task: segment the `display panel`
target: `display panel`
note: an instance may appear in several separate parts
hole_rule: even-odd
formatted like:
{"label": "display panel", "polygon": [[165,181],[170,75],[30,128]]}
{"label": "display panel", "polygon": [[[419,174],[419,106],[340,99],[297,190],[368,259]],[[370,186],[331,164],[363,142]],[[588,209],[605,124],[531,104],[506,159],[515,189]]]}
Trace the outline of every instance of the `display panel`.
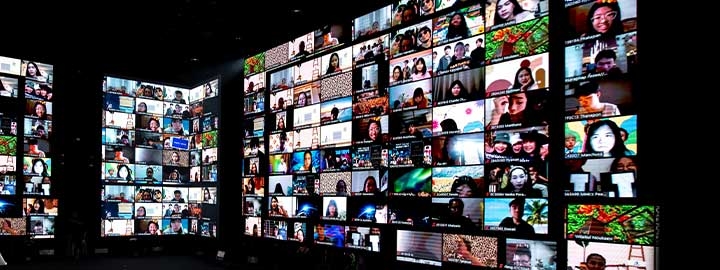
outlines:
{"label": "display panel", "polygon": [[[105,76],[104,99],[106,103],[103,114],[106,118],[103,130],[101,175],[102,197],[101,236],[145,236],[189,234],[217,238],[217,214],[218,193],[217,182],[219,111],[219,79],[208,81],[190,89]],[[258,143],[247,152],[256,153],[261,150]],[[123,95],[124,89],[136,89],[135,94]],[[50,164],[46,163],[47,168],[43,174],[51,175]],[[258,93],[254,86],[250,93]]]}
{"label": "display panel", "polygon": [[[0,131],[0,236],[28,236],[32,238],[55,238],[55,219],[60,215],[59,206],[63,203],[58,197],[58,180],[55,174],[57,167],[52,164],[55,159],[53,128],[53,105],[58,96],[53,90],[54,65],[29,60],[0,57]],[[123,109],[135,110],[132,105]],[[123,143],[118,136],[117,143]]]}

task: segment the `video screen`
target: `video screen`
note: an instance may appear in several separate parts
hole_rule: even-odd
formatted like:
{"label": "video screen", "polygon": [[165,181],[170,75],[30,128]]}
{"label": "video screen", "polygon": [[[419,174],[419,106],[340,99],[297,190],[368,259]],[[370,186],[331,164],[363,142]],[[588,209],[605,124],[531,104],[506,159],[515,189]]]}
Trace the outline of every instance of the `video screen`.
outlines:
{"label": "video screen", "polygon": [[471,134],[460,134],[435,137],[432,141],[432,164],[436,166],[474,165],[478,165],[483,163],[485,156],[485,147],[483,135],[482,133],[473,133]]}
{"label": "video screen", "polygon": [[295,106],[295,108],[298,108],[319,103],[320,101],[320,82],[313,82],[315,83],[305,84],[298,86],[293,89],[293,103]]}
{"label": "video screen", "polygon": [[315,173],[319,172],[319,167],[321,162],[320,151],[318,150],[304,150],[306,151],[296,152],[292,154],[291,169],[292,172],[297,174],[302,173]]}
{"label": "video screen", "polygon": [[483,33],[485,30],[484,12],[481,3],[470,7],[460,9],[447,15],[437,17],[433,21],[432,43],[437,46],[463,39]]}
{"label": "video screen", "polygon": [[582,120],[592,118],[609,117],[623,115],[632,115],[637,114],[632,94],[632,83],[627,80],[602,80],[600,81],[592,81],[576,84],[566,84],[565,117],[565,121]]}
{"label": "video screen", "polygon": [[[548,51],[549,43],[549,16],[545,16],[540,18],[527,21],[518,24],[512,25],[502,28],[498,28],[485,34],[486,37],[492,37],[492,40],[486,40],[486,59],[492,64],[517,58],[533,54],[540,54]],[[512,48],[505,48],[505,40],[511,37],[518,37],[517,41],[513,44]]]}
{"label": "video screen", "polygon": [[246,115],[257,113],[264,112],[265,108],[265,98],[264,91],[260,90],[255,94],[246,95],[244,99],[244,111]]}
{"label": "video screen", "polygon": [[[9,155],[16,155],[17,153],[17,137],[13,136],[0,136],[0,148],[0,154]],[[36,149],[36,151],[40,151],[38,150]],[[36,145],[37,147],[37,142]]]}
{"label": "video screen", "polygon": [[466,166],[438,167],[432,168],[432,196],[469,198],[476,197],[482,197],[486,194],[485,187],[484,167],[481,164],[476,166]]}
{"label": "video screen", "polygon": [[366,227],[350,226],[346,226],[345,230],[346,234],[346,240],[345,247],[370,251],[376,252],[380,252],[380,244],[381,232],[379,228],[375,227]]}
{"label": "video screen", "polygon": [[313,32],[315,40],[314,41],[314,51],[318,52],[342,45],[347,42],[351,40],[350,31],[350,25],[340,24],[334,24],[332,25],[327,25],[323,26],[319,29]]}
{"label": "video screen", "polygon": [[364,118],[374,116],[379,116],[387,114],[390,110],[387,89],[381,89],[362,91],[359,90],[355,92],[353,107],[353,118]]}
{"label": "video screen", "polygon": [[557,264],[557,242],[530,240],[508,238],[510,239],[506,239],[505,254],[505,269],[532,269],[533,265],[553,266]]}
{"label": "video screen", "polygon": [[245,59],[243,71],[244,71],[244,76],[246,76],[265,71],[265,53],[260,53],[249,57]]}
{"label": "video screen", "polygon": [[[25,93],[25,98],[28,99],[51,101],[53,96],[53,85],[48,83],[34,81],[30,80],[26,80],[24,89]],[[17,88],[12,88],[13,84],[11,83],[14,81],[8,81],[10,87],[4,91],[9,91],[13,90],[17,91],[18,84],[15,80],[15,87]],[[8,93],[0,92],[0,95],[7,95]]]}
{"label": "video screen", "polygon": [[373,117],[355,120],[353,122],[354,125],[353,130],[355,131],[353,135],[354,144],[377,144],[390,141],[389,126],[389,117],[386,115],[379,117]]}
{"label": "video screen", "polygon": [[[320,114],[321,104],[316,104],[314,105],[307,106],[300,108],[298,108],[292,111],[293,115],[293,125],[296,129],[300,129],[315,125],[320,123]],[[280,121],[283,120],[278,117],[277,120],[277,126],[281,126]]]}
{"label": "video screen", "polygon": [[[320,209],[320,213],[321,219],[326,220],[347,221],[347,197],[329,197],[325,196],[323,199],[322,209]],[[321,178],[321,191],[323,181]],[[330,183],[332,181],[325,181],[326,183]],[[331,187],[333,192],[336,189]]]}
{"label": "video screen", "polygon": [[482,225],[483,217],[483,199],[477,198],[432,198],[432,202],[430,210],[430,226],[437,228],[452,228],[471,229],[479,227]]}
{"label": "video screen", "polygon": [[585,242],[573,240],[569,240],[567,244],[567,265],[576,269],[581,269],[590,265],[594,265],[602,267],[624,268],[623,267],[644,269],[651,270],[659,269],[658,260],[656,248],[652,246],[632,244],[616,244],[597,242],[592,242],[588,245],[580,245]]}
{"label": "video screen", "polygon": [[483,97],[485,80],[485,69],[474,69],[455,73],[453,73],[442,76],[436,77],[433,80],[433,90],[434,106],[438,106],[456,103],[476,100]]}
{"label": "video screen", "polygon": [[[18,96],[18,92],[19,86],[18,79],[15,78],[5,77],[0,76],[0,96],[5,97],[10,97],[14,98]],[[33,93],[37,91],[34,89],[30,91]],[[29,89],[25,89],[26,92]],[[44,90],[47,91],[47,88]],[[26,93],[27,97],[28,93]]]}
{"label": "video screen", "polygon": [[299,241],[297,242],[304,243],[305,241],[305,236],[306,236],[308,232],[307,227],[307,223],[301,222],[293,222],[290,227],[292,231],[288,236],[288,240]]}
{"label": "video screen", "polygon": [[546,2],[539,0],[513,1],[511,0],[488,0],[486,6],[486,14],[485,14],[487,21],[486,26],[491,30],[493,30],[507,26],[520,23],[540,17],[548,14],[549,4]]}
{"label": "video screen", "polygon": [[12,58],[1,56],[0,57],[0,72],[9,74],[14,75],[21,76],[22,68],[21,60],[19,59]]}
{"label": "video screen", "polygon": [[530,163],[535,164],[540,163],[544,163],[549,153],[549,145],[550,139],[548,133],[548,126],[538,126],[534,127],[506,130],[502,130],[485,133],[485,150],[486,163],[491,163],[512,162],[525,164]]}
{"label": "video screen", "polygon": [[343,97],[352,95],[352,72],[347,72],[336,76],[327,77],[321,81],[321,100],[324,101],[340,97]]}
{"label": "video screen", "polygon": [[432,66],[433,65],[432,58],[432,50],[424,50],[415,53],[409,54],[399,57],[394,57],[390,62],[389,85],[395,85],[414,81],[418,81],[431,78],[433,73]]}
{"label": "video screen", "polygon": [[[101,151],[102,157],[101,178],[104,183],[101,196],[103,213],[101,236],[163,235],[176,234],[189,234],[213,237],[217,236],[217,187],[211,182],[217,182],[217,168],[218,154],[217,141],[219,122],[219,99],[214,98],[219,92],[219,79],[213,79],[189,90],[179,87],[111,78],[105,78],[107,83],[135,91],[134,95],[110,89],[104,96],[105,101]],[[25,187],[40,195],[49,192],[50,182],[51,164],[49,158],[42,158],[40,153],[34,153],[23,160],[29,180]],[[43,138],[33,138],[27,141],[27,152],[48,151],[42,148]],[[126,183],[133,183],[139,186],[122,185]],[[50,205],[58,206],[56,200]]]}
{"label": "video screen", "polygon": [[462,103],[458,103],[450,105],[437,107],[432,110],[432,136],[444,135],[448,135],[460,133],[466,133],[481,132],[485,130],[482,122],[478,119],[483,119],[485,112],[483,100],[478,100]]}
{"label": "video screen", "polygon": [[[243,177],[243,195],[246,196],[250,195],[253,196],[264,196],[265,184],[265,178],[261,176],[252,176],[248,177]],[[249,175],[247,172],[243,174],[247,176]]]}
{"label": "video screen", "polygon": [[261,237],[262,219],[259,217],[246,217],[245,220],[245,235],[256,237]]}
{"label": "video screen", "polygon": [[390,40],[391,40],[390,51],[392,58],[396,58],[415,52],[432,48],[432,20],[426,20],[428,21],[421,22],[414,25],[399,29],[391,33]]}
{"label": "video screen", "polygon": [[335,124],[321,126],[320,131],[321,139],[320,144],[322,148],[331,147],[335,147],[350,146],[352,140],[351,136],[352,132],[352,122],[344,122]]}
{"label": "video screen", "polygon": [[[52,184],[52,181],[50,177],[31,176],[24,176],[25,181],[24,184],[24,190],[23,194],[28,195],[32,195],[49,196],[53,193],[51,188]],[[19,187],[14,176],[4,175],[6,176],[0,176],[0,185],[4,186],[0,193],[12,195],[18,193],[18,189],[23,187]]]}
{"label": "video screen", "polygon": [[25,216],[31,212],[41,214],[45,211],[45,207],[41,205],[42,201],[40,199],[37,208],[33,203],[27,208],[25,207],[26,203],[18,198],[14,196],[10,197],[0,197],[0,217],[12,217]]}
{"label": "video screen", "polygon": [[378,88],[378,65],[369,65],[359,69],[360,72],[355,72],[353,78],[353,83],[355,91],[355,95],[370,91],[377,90]]}
{"label": "video screen", "polygon": [[390,35],[386,34],[379,37],[360,42],[352,46],[353,60],[353,65],[356,69],[368,65],[386,61],[390,55],[389,36]]}
{"label": "video screen", "polygon": [[651,205],[601,205],[579,204],[569,204],[567,210],[567,226],[566,230],[568,239],[572,239],[642,245],[654,245],[656,242],[657,216],[656,207]]}
{"label": "video screen", "polygon": [[[567,181],[565,185],[565,196],[601,196],[613,198],[634,198],[642,196],[643,184],[637,180],[638,163],[636,156],[621,156],[614,158],[588,159],[569,159],[565,161],[565,166],[568,172]],[[565,142],[566,147],[575,142],[574,137],[566,137]]]}
{"label": "video screen", "polygon": [[485,267],[490,268],[494,268],[498,266],[498,238],[491,237],[455,234],[443,234],[442,238],[443,242],[442,257],[443,263],[454,263],[460,265],[468,265]]}
{"label": "video screen", "polygon": [[[29,216],[29,229],[28,234],[32,236],[32,238],[54,238],[55,232],[55,216]],[[112,221],[111,219],[106,221]],[[132,230],[129,231],[132,232]]]}
{"label": "video screen", "polygon": [[575,137],[576,144],[582,145],[579,152],[565,152],[565,159],[590,158],[604,158],[628,156],[635,156],[637,152],[637,115],[631,115],[629,116],[621,116],[609,118],[591,119],[565,123],[565,134],[566,138],[569,136]]}
{"label": "video screen", "polygon": [[346,240],[346,230],[345,226],[341,225],[337,225],[321,224],[317,223],[314,228],[313,238],[315,244],[324,245],[328,245],[338,247],[345,247]]}
{"label": "video screen", "polygon": [[637,0],[631,0],[603,1],[586,1],[572,1],[565,3],[568,21],[566,35],[569,40],[565,43],[572,43],[595,39],[611,39],[620,34],[636,30],[637,22]]}
{"label": "video screen", "polygon": [[293,195],[298,196],[319,195],[320,181],[319,177],[315,174],[305,174],[303,175],[295,175],[292,183],[293,187]]}
{"label": "video screen", "polygon": [[[283,65],[289,61],[289,43],[284,43],[266,51],[265,56],[265,69],[268,70],[273,68],[276,66]],[[245,85],[247,86],[247,82]]]}
{"label": "video screen", "polygon": [[390,121],[395,124],[390,126],[390,133],[392,137],[392,140],[409,139],[417,139],[428,138],[432,136],[431,130],[433,125],[432,116],[432,109],[419,109],[417,110],[396,112],[390,115]]}
{"label": "video screen", "polygon": [[352,120],[352,96],[347,96],[349,97],[340,98],[328,101],[321,103],[320,110],[320,121],[322,125],[325,125]]}
{"label": "video screen", "polygon": [[[291,159],[291,155],[289,154],[277,154],[273,155],[269,155],[270,172],[272,174],[289,174],[290,172],[288,165],[288,163]],[[251,170],[252,172],[252,167]]]}
{"label": "video screen", "polygon": [[351,155],[350,148],[334,148],[330,149],[325,149],[321,150],[320,155],[320,162],[319,172],[349,171],[352,167],[352,159]]}
{"label": "video screen", "polygon": [[315,46],[314,43],[315,38],[314,36],[314,32],[310,32],[290,41],[288,44],[288,57],[290,61],[293,61],[311,55],[314,51]]}
{"label": "video screen", "polygon": [[364,222],[386,224],[388,223],[388,207],[387,200],[383,197],[378,197],[362,196],[360,197],[351,197],[348,201],[348,213],[351,221],[360,222]]}
{"label": "video screen", "polygon": [[565,72],[566,83],[581,81],[591,79],[603,79],[601,78],[616,79],[623,78],[637,69],[637,32],[628,32],[630,33],[620,34],[611,39],[606,39],[588,40],[584,42],[571,45],[565,48],[566,61]]}
{"label": "video screen", "polygon": [[383,147],[382,145],[367,145],[363,146],[357,146],[353,148],[352,159],[353,162],[352,167],[356,170],[370,169],[374,168],[387,167],[388,163],[388,149]]}
{"label": "video screen", "polygon": [[[394,194],[391,189],[390,199],[388,202],[388,216],[389,224],[409,225],[421,228],[430,226],[430,217],[428,209],[431,209],[431,200],[423,193],[424,198],[412,198],[413,193],[408,193]],[[423,181],[420,185],[426,185]]]}
{"label": "video screen", "polygon": [[483,45],[484,41],[482,37],[472,37],[467,39],[461,40],[442,46],[435,47],[432,52],[434,58],[441,55],[439,60],[434,60],[435,76],[439,76],[473,68],[484,66],[484,57],[485,49]]}
{"label": "video screen", "polygon": [[249,94],[257,92],[261,92],[265,90],[265,72],[261,72],[251,76],[245,77],[244,85],[246,86],[245,93],[245,94]]}
{"label": "video screen", "polygon": [[426,232],[399,230],[397,232],[397,240],[396,245],[397,255],[396,259],[399,261],[437,266],[441,266],[442,255],[443,237],[441,233]]}
{"label": "video screen", "polygon": [[22,73],[21,76],[23,76],[27,79],[42,82],[49,83],[53,83],[53,65],[31,61],[23,60],[21,64],[21,69]]}
{"label": "video screen", "polygon": [[530,126],[548,125],[549,116],[548,105],[550,97],[549,90],[537,90],[539,91],[521,92],[517,92],[512,94],[486,99],[485,116],[488,130],[507,128],[516,128]]}
{"label": "video screen", "polygon": [[520,197],[515,198],[486,198],[484,206],[484,229],[487,230],[512,232],[517,235],[527,236],[531,235],[548,233],[548,203],[547,199],[535,199]]}
{"label": "video screen", "polygon": [[285,110],[292,105],[293,92],[291,88],[287,90],[283,90],[271,93],[269,96],[270,107],[271,111]]}
{"label": "video screen", "polygon": [[411,83],[394,86],[389,88],[389,95],[390,107],[392,111],[419,109],[429,108],[432,107],[432,80],[426,79],[427,80],[416,81]]}
{"label": "video screen", "polygon": [[350,190],[352,186],[351,173],[349,172],[336,172],[334,173],[326,173],[320,174],[320,184],[319,191],[320,195],[325,196],[350,196],[351,194]]}
{"label": "video screen", "polygon": [[[265,147],[265,138],[263,137],[250,137],[250,139],[245,139],[243,144],[244,150],[244,156],[251,157],[258,156],[262,155],[268,151]],[[246,138],[248,138],[247,135]]]}
{"label": "video screen", "polygon": [[545,198],[549,196],[549,179],[547,171],[547,163],[496,163],[485,165],[489,172],[487,184],[488,196],[504,196],[509,197],[514,196],[543,197]]}
{"label": "video screen", "polygon": [[260,217],[262,214],[262,197],[247,197],[246,195],[243,206],[243,215],[248,216],[255,216]]}
{"label": "video screen", "polygon": [[[28,117],[40,120],[52,120],[52,102],[48,102],[36,100],[26,100],[25,112],[25,116]],[[130,106],[131,113],[134,106]]]}
{"label": "video screen", "polygon": [[[487,66],[485,71],[486,77],[486,97],[492,97],[547,88],[549,85],[549,54],[545,54],[535,55]],[[514,74],[514,77],[510,78],[509,74]]]}
{"label": "video screen", "polygon": [[354,25],[353,40],[356,40],[362,37],[369,36],[373,35],[386,29],[390,28],[391,24],[392,8],[392,4],[384,7],[359,17],[354,20]]}
{"label": "video screen", "polygon": [[[2,112],[0,112],[0,134],[9,135],[17,135],[18,124],[18,120],[14,117],[9,116],[5,115],[4,116]],[[42,120],[31,120],[28,122],[29,119],[26,119],[26,123],[29,123],[31,126],[33,122],[39,122]],[[26,130],[33,128],[31,127],[26,127]],[[27,131],[26,134],[28,133]]]}
{"label": "video screen", "polygon": [[21,236],[26,235],[27,231],[26,230],[27,227],[26,218],[0,218],[0,224],[3,227],[0,227],[0,236]]}
{"label": "video screen", "polygon": [[391,180],[390,193],[394,196],[419,196],[423,197],[431,195],[432,189],[432,168],[403,168],[401,169],[395,169],[391,170],[389,175]]}

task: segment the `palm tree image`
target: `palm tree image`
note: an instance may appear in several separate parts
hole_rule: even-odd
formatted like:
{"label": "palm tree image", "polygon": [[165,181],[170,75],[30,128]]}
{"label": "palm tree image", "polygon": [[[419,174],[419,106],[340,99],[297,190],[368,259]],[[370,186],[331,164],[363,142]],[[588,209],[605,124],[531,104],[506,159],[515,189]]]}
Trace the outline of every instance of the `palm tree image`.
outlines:
{"label": "palm tree image", "polygon": [[525,205],[525,213],[529,213],[526,221],[531,225],[542,224],[547,224],[548,218],[548,210],[547,212],[548,202],[545,200],[530,200],[530,203]]}

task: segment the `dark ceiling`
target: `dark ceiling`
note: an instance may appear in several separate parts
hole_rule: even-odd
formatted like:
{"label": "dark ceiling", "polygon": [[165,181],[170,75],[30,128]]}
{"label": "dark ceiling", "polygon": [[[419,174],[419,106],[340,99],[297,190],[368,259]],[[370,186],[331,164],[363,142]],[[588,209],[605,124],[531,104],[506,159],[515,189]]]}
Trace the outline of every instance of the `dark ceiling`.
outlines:
{"label": "dark ceiling", "polygon": [[[216,0],[142,0],[62,1],[20,1],[18,10],[23,11],[9,14],[12,19],[4,19],[6,34],[17,37],[18,42],[3,42],[11,47],[12,56],[59,61],[83,62],[88,61],[112,68],[123,67],[162,69],[166,72],[196,65],[206,65],[239,58],[262,51],[333,22],[347,22],[391,2],[387,0],[341,1],[319,0],[284,2],[262,0],[258,1]],[[7,23],[13,21],[18,22],[19,28]],[[9,13],[6,6],[3,16]]]}

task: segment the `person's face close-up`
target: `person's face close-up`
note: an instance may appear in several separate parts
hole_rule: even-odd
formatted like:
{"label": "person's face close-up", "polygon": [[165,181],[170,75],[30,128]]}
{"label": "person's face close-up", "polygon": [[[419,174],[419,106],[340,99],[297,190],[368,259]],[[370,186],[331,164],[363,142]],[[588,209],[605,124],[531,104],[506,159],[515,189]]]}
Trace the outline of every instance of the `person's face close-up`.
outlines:
{"label": "person's face close-up", "polygon": [[126,167],[122,167],[118,172],[118,175],[122,178],[123,178],[127,177],[129,173],[127,169],[124,168]]}
{"label": "person's face close-up", "polygon": [[150,121],[149,124],[149,129],[152,130],[156,130],[159,126],[158,127],[158,122],[156,121]]}
{"label": "person's face close-up", "polygon": [[450,201],[449,207],[450,213],[454,215],[457,214],[459,214],[463,209],[460,208],[460,203],[456,201],[452,201],[451,203]]}
{"label": "person's face close-up", "polygon": [[428,12],[432,11],[434,8],[435,1],[433,0],[423,0],[423,4],[422,9],[423,7],[423,11]]}
{"label": "person's face close-up", "polygon": [[28,74],[26,75],[32,76],[36,76],[37,74],[37,69],[34,65],[30,64],[29,64],[27,68],[27,70]]}
{"label": "person's face close-up", "polygon": [[463,184],[456,187],[455,192],[459,194],[457,195],[460,197],[469,197],[473,196],[473,193],[471,188],[467,184]]}
{"label": "person's face close-up", "polygon": [[609,7],[605,6],[597,9],[595,11],[592,15],[591,19],[593,28],[600,33],[605,33],[610,30],[614,19],[618,15],[616,11],[614,11]]}
{"label": "person's face close-up", "polygon": [[412,41],[409,39],[403,39],[400,44],[400,51],[403,52],[410,50]]}
{"label": "person's face close-up", "polygon": [[331,56],[330,63],[331,67],[339,67],[339,58],[335,56],[333,56],[332,58]]}
{"label": "person's face close-up", "polygon": [[37,116],[41,116],[44,115],[45,111],[45,109],[42,105],[38,105],[35,107],[35,111]]}
{"label": "person's face close-up", "polygon": [[455,55],[458,60],[463,58],[465,53],[465,47],[463,46],[457,46],[454,51],[455,53]]}
{"label": "person's face close-up", "polygon": [[576,141],[575,137],[569,137],[565,139],[565,146],[567,149],[571,149],[576,145]]}
{"label": "person's face close-up", "polygon": [[395,81],[399,80],[402,72],[400,71],[402,70],[396,69],[393,72],[393,78]]}
{"label": "person's face close-up", "polygon": [[403,22],[407,22],[413,19],[414,17],[414,12],[412,9],[408,8],[402,12],[402,20]]}
{"label": "person's face close-up", "polygon": [[336,191],[339,192],[346,192],[346,186],[345,182],[341,181],[337,183],[336,187]]}
{"label": "person's face close-up", "polygon": [[40,204],[39,202],[35,201],[33,205],[33,208],[36,210],[40,210],[41,205]]}
{"label": "person's face close-up", "polygon": [[529,83],[531,79],[531,75],[529,71],[525,70],[521,70],[518,75],[518,80],[521,84],[525,84]]}
{"label": "person's face close-up", "polygon": [[455,27],[460,26],[460,25],[462,21],[462,15],[458,14],[455,14],[451,19],[450,25],[455,26]]}
{"label": "person's face close-up", "polygon": [[146,214],[145,209],[143,208],[138,208],[137,211],[137,216],[145,216]]}
{"label": "person's face close-up", "polygon": [[182,130],[182,123],[179,121],[174,121],[173,120],[172,125],[173,130],[178,131]]}
{"label": "person's face close-up", "polygon": [[173,152],[171,155],[172,160],[175,161],[179,161],[179,155],[177,153]]}
{"label": "person's face close-up", "polygon": [[535,151],[536,147],[536,142],[533,140],[523,140],[522,145],[523,150],[527,153],[532,153]]}
{"label": "person's face close-up", "polygon": [[493,146],[494,150],[498,153],[504,153],[507,149],[507,143],[499,141],[497,142],[495,142]]}
{"label": "person's face close-up", "polygon": [[278,200],[276,199],[272,199],[271,202],[271,207],[274,209],[278,208]]}
{"label": "person's face close-up", "polygon": [[530,258],[526,255],[517,255],[516,253],[513,257],[513,265],[516,266],[527,267],[531,267],[530,262]]}
{"label": "person's face close-up", "polygon": [[513,11],[515,7],[513,3],[509,0],[499,0],[496,9],[498,9],[498,14],[501,18],[506,20],[513,19],[514,15]]}
{"label": "person's face close-up", "polygon": [[419,71],[423,69],[424,67],[425,69],[425,65],[424,62],[420,61],[417,61],[415,67],[415,69]]}
{"label": "person's face close-up", "polygon": [[311,168],[312,164],[312,155],[309,153],[308,153],[304,155],[304,168],[308,170]]}
{"label": "person's face close-up", "polygon": [[44,165],[40,162],[36,162],[33,167],[33,170],[38,173],[43,172],[44,170]]}
{"label": "person's face close-up", "polygon": [[510,181],[513,186],[513,187],[516,192],[522,190],[527,181],[527,175],[524,171],[520,169],[517,169],[512,171]]}
{"label": "person's face close-up", "polygon": [[508,108],[508,112],[512,115],[522,112],[526,109],[527,100],[526,95],[525,93],[517,93],[519,94],[514,94],[510,96],[509,104]]}
{"label": "person's face close-up", "polygon": [[334,216],[337,212],[337,210],[336,206],[332,205],[331,204],[328,208],[330,215]]}
{"label": "person's face close-up", "polygon": [[592,93],[594,94],[591,94],[583,96],[579,96],[577,99],[581,107],[591,107],[595,104],[599,103],[599,98],[598,94]]}
{"label": "person's face close-up", "polygon": [[590,140],[591,149],[595,151],[600,152],[608,153],[615,145],[615,140],[616,142],[615,136],[610,127],[606,125],[604,125],[596,129],[595,133],[591,135]]}
{"label": "person's face close-up", "polygon": [[176,99],[182,99],[182,93],[176,93],[175,96]]}
{"label": "person's face close-up", "polygon": [[524,208],[523,210],[524,204],[523,206],[516,204],[512,204],[510,207],[511,216],[516,219],[521,219],[524,214]]}
{"label": "person's face close-up", "polygon": [[377,190],[377,186],[375,180],[371,179],[370,179],[366,182],[365,187],[365,191],[368,192],[376,192]]}
{"label": "person's face close-up", "polygon": [[610,70],[611,68],[615,67],[615,60],[612,58],[600,58],[596,63],[596,70],[600,72],[606,72]]}
{"label": "person's face close-up", "polygon": [[301,93],[298,97],[298,105],[302,106],[306,105],[306,98],[304,93]]}
{"label": "person's face close-up", "polygon": [[605,262],[602,258],[595,256],[591,256],[586,263],[588,270],[601,270],[605,269]]}
{"label": "person's face close-up", "polygon": [[451,94],[452,92],[453,96],[458,96],[460,95],[462,90],[459,84],[454,84],[451,89]]}
{"label": "person's face close-up", "polygon": [[171,222],[171,224],[173,231],[179,230],[181,225],[181,222],[179,221],[175,221]]}
{"label": "person's face close-up", "polygon": [[422,31],[421,34],[420,39],[422,43],[429,41],[431,37],[430,31]]}
{"label": "person's face close-up", "polygon": [[374,141],[375,140],[376,140],[380,131],[378,126],[376,123],[372,123],[369,125],[368,132],[369,138]]}
{"label": "person's face close-up", "polygon": [[627,157],[623,157],[618,160],[618,161],[614,169],[615,172],[628,172],[632,171],[633,172],[637,172],[637,167],[633,160]]}

